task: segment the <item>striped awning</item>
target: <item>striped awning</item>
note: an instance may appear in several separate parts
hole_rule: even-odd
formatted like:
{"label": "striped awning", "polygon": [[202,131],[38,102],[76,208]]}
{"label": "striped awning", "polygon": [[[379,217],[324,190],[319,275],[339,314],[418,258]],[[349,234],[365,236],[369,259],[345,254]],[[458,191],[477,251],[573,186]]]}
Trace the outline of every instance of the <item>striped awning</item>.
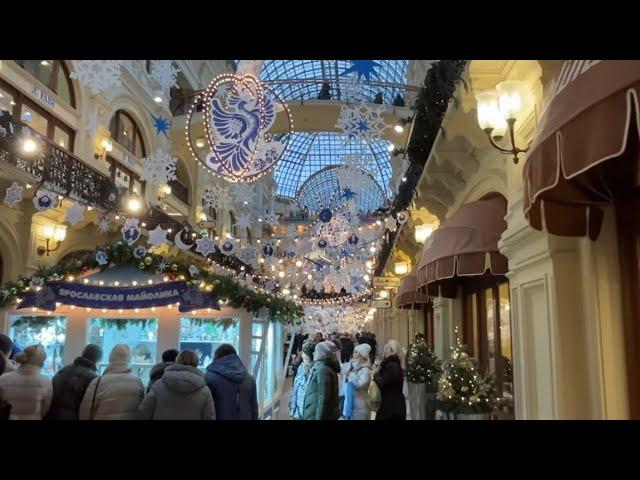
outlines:
{"label": "striped awning", "polygon": [[429,302],[429,297],[424,293],[418,289],[418,282],[415,274],[408,274],[401,282],[395,301],[396,307],[406,309],[419,309]]}

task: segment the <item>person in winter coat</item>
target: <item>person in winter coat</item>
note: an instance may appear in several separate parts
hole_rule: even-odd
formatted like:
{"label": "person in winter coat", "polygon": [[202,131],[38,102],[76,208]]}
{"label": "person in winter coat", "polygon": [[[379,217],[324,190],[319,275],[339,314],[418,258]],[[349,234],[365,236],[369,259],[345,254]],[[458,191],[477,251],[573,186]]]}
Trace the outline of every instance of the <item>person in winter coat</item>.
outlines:
{"label": "person in winter coat", "polygon": [[210,390],[214,401],[216,420],[258,420],[258,407],[256,383],[242,363],[234,347],[229,344],[222,344],[216,350],[212,363],[208,365],[205,378],[206,383]]}
{"label": "person in winter coat", "polygon": [[199,356],[196,352],[185,350],[178,355],[175,364],[168,366],[160,380],[154,383],[148,394],[139,406],[140,418],[146,420],[215,420],[214,405],[211,393],[205,382],[203,373],[197,368],[199,361]]}
{"label": "person in winter coat", "polygon": [[338,375],[340,372],[340,366],[333,353],[334,346],[332,342],[321,342],[316,345],[314,352],[314,361],[308,385],[305,394],[303,412],[303,420],[337,420],[339,416],[338,393]]}
{"label": "person in winter coat", "polygon": [[109,363],[102,376],[93,379],[86,391],[80,406],[79,420],[131,420],[138,418],[138,407],[144,397],[144,385],[139,377],[131,373],[131,350],[127,344],[116,344],[109,354]]}
{"label": "person in winter coat", "polygon": [[52,381],[53,387],[53,396],[50,410],[45,418],[47,420],[78,420],[80,407],[86,391],[92,380],[98,376],[97,371],[97,364],[102,357],[102,350],[98,345],[89,344],[84,349],[81,355],[74,360],[72,364],[64,367],[54,376]]}
{"label": "person in winter coat", "polygon": [[166,368],[174,364],[179,353],[177,349],[170,349],[163,352],[162,357],[162,363],[157,364],[151,369],[150,374],[150,379],[149,383],[147,387],[147,393],[149,392],[153,384],[162,377]]}
{"label": "person in winter coat", "polygon": [[[2,390],[0,388],[0,421],[7,421],[9,418],[12,406],[4,399]],[[4,356],[0,354],[0,376],[4,373],[6,366],[6,360]]]}
{"label": "person in winter coat", "polygon": [[351,366],[347,378],[349,383],[350,381],[355,389],[355,393],[351,415],[348,419],[355,420],[371,420],[371,410],[368,392],[372,376],[370,356],[371,350],[371,346],[366,343],[360,343],[354,350]]}
{"label": "person in winter coat", "polygon": [[289,413],[291,418],[295,420],[301,420],[303,416],[304,400],[307,387],[313,362],[313,356],[316,343],[311,341],[305,343],[302,347],[301,353],[303,361],[296,373],[293,384],[293,388],[289,400]]}
{"label": "person in winter coat", "polygon": [[9,420],[41,420],[48,410],[50,406],[52,395],[52,387],[51,380],[40,373],[46,359],[46,353],[41,345],[34,345],[26,348],[16,356],[19,367],[14,371],[0,376],[0,389],[2,390],[4,399],[12,405]]}
{"label": "person in winter coat", "polygon": [[384,357],[377,372],[374,374],[374,379],[380,391],[381,397],[381,403],[376,415],[376,420],[406,420],[406,401],[403,391],[404,372],[403,371],[401,358],[402,354],[402,348],[397,340],[389,340],[383,349]]}
{"label": "person in winter coat", "polygon": [[18,367],[18,365],[15,361],[11,359],[12,354],[14,345],[11,339],[7,336],[3,334],[0,334],[0,355],[4,357],[5,361],[5,368],[4,373],[14,372]]}
{"label": "person in winter coat", "polygon": [[341,345],[341,358],[340,363],[349,363],[352,357],[354,346],[355,346],[353,341],[350,336],[342,335],[339,340]]}

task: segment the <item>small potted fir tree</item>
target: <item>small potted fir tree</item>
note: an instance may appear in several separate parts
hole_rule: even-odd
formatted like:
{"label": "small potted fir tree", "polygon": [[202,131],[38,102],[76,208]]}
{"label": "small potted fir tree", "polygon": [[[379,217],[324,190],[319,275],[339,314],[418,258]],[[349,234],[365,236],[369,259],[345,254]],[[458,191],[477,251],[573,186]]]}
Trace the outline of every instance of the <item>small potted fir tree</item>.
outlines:
{"label": "small potted fir tree", "polygon": [[409,396],[410,418],[413,420],[432,420],[435,418],[436,392],[438,377],[441,372],[441,362],[427,345],[423,335],[419,334],[415,337],[415,342],[410,346],[406,356],[406,374]]}
{"label": "small potted fir tree", "polygon": [[465,348],[457,338],[449,359],[444,363],[443,372],[438,381],[437,401],[439,418],[465,420],[489,420],[491,413],[500,400],[492,378],[483,376],[478,370],[476,360],[468,354]]}

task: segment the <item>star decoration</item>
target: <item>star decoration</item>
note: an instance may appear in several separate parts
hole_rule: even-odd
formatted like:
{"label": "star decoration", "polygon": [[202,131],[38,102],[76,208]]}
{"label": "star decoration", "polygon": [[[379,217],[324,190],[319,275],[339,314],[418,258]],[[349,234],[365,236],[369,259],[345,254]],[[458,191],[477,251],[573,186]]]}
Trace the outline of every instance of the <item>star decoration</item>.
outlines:
{"label": "star decoration", "polygon": [[397,226],[396,219],[392,217],[388,217],[385,221],[385,228],[392,232],[394,232],[397,230]]}
{"label": "star decoration", "polygon": [[358,80],[359,82],[363,75],[366,81],[371,81],[371,76],[379,79],[380,78],[378,73],[375,69],[382,66],[380,63],[373,60],[351,60],[352,64],[349,68],[345,69],[339,76],[345,76],[353,73],[357,74]]}
{"label": "star decoration", "polygon": [[170,265],[166,263],[164,259],[163,259],[157,264],[156,269],[156,271],[157,273],[161,273],[165,271],[169,266]]}
{"label": "star decoration", "polygon": [[148,243],[155,246],[159,246],[167,243],[166,236],[168,232],[167,230],[163,230],[161,226],[157,225],[155,229],[148,232],[149,236]]}
{"label": "star decoration", "polygon": [[236,222],[234,225],[241,228],[249,228],[251,225],[251,220],[250,215],[246,214],[239,217],[238,217]]}
{"label": "star decoration", "polygon": [[197,247],[196,247],[195,251],[200,253],[205,257],[210,254],[215,252],[215,245],[213,241],[207,237],[203,237],[196,240]]}
{"label": "star decoration", "polygon": [[11,186],[6,189],[4,203],[12,207],[18,203],[22,200],[22,193],[23,187],[19,186],[17,182],[13,182]]}
{"label": "star decoration", "polygon": [[104,234],[108,233],[111,227],[111,223],[108,217],[104,216],[99,220],[99,222],[97,225],[98,229]]}
{"label": "star decoration", "polygon": [[84,219],[84,212],[86,207],[81,205],[78,203],[74,203],[74,205],[67,209],[65,217],[65,221],[68,221],[72,226]]}
{"label": "star decoration", "polygon": [[171,121],[168,119],[161,116],[156,117],[152,114],[153,123],[156,130],[156,134],[163,133],[168,138],[167,132],[171,125]]}
{"label": "star decoration", "polygon": [[344,188],[342,193],[340,197],[346,199],[347,201],[352,199],[354,198],[356,194],[351,189],[347,187],[348,188]]}

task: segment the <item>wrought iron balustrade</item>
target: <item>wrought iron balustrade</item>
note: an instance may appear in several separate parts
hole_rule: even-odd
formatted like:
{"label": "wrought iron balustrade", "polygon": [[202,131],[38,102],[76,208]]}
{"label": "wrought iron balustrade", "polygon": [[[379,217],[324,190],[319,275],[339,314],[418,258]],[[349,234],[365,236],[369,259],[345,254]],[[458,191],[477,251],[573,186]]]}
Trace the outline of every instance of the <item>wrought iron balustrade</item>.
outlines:
{"label": "wrought iron balustrade", "polygon": [[106,210],[117,211],[120,201],[120,191],[111,178],[97,170],[33,130],[26,124],[17,120],[6,111],[0,111],[0,163],[10,164],[32,176],[34,181],[45,188],[78,201]]}

